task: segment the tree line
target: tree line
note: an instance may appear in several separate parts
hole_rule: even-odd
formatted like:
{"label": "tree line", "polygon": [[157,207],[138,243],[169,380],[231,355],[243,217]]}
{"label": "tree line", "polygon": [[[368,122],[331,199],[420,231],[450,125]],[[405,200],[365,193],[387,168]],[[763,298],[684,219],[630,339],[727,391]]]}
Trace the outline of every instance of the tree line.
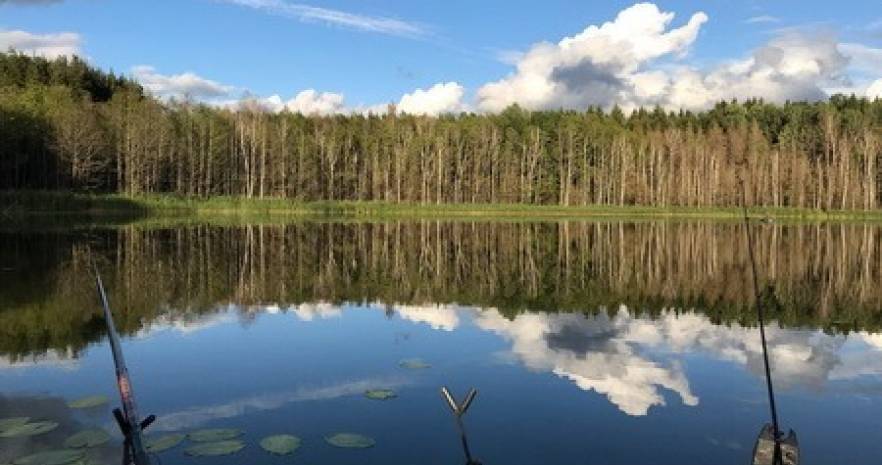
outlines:
{"label": "tree line", "polygon": [[0,189],[58,189],[131,194],[164,193],[191,196],[281,197],[305,201],[364,200],[419,203],[521,203],[571,205],[738,206],[744,189],[753,205],[826,209],[876,209],[882,199],[880,160],[882,153],[882,102],[837,95],[824,102],[789,102],[778,106],[758,100],[723,102],[704,112],[667,112],[659,108],[638,110],[627,116],[619,108],[530,112],[514,105],[498,114],[463,114],[434,117],[398,114],[392,105],[387,113],[324,116],[269,112],[250,101],[233,108],[220,108],[189,101],[161,101],[146,94],[135,81],[95,69],[77,58],[52,60],[12,53],[0,54]]}

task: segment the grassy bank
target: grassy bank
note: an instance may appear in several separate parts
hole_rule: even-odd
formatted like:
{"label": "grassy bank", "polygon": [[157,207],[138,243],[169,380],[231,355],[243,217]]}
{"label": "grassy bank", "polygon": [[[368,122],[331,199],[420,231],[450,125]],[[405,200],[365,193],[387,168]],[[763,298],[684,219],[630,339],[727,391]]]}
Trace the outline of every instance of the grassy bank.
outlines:
{"label": "grassy bank", "polygon": [[[574,206],[507,204],[425,204],[339,201],[335,202],[304,202],[278,198],[252,199],[233,197],[191,198],[166,195],[127,196],[115,194],[83,194],[63,192],[31,191],[0,191],[0,219],[17,219],[53,216],[58,217],[123,218],[172,217],[185,218],[226,216],[244,218],[260,218],[311,217],[367,219],[376,218],[430,218],[559,219],[598,218],[609,217],[657,219],[741,219],[741,208],[656,207],[636,206]],[[787,208],[760,208],[751,208],[750,216],[790,221],[882,221],[882,211],[853,211],[841,210],[827,211]]]}

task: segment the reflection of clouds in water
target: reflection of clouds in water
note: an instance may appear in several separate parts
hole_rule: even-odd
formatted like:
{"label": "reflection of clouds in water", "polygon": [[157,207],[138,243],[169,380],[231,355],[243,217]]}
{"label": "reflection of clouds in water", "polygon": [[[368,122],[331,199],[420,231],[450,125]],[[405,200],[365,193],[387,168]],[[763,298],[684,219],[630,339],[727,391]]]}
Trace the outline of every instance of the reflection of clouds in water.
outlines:
{"label": "reflection of clouds in water", "polygon": [[172,331],[186,335],[193,334],[200,331],[217,326],[235,321],[235,315],[232,311],[234,307],[230,306],[222,309],[216,313],[208,313],[200,315],[194,315],[187,313],[177,313],[170,311],[163,314],[157,317],[151,321],[135,334],[135,337],[139,339],[146,339],[158,332],[167,331]]}
{"label": "reflection of clouds in water", "polygon": [[342,316],[342,311],[341,307],[327,302],[320,301],[313,303],[305,303],[298,305],[291,306],[291,309],[300,321],[312,321],[316,319],[323,319],[338,318]]}
{"label": "reflection of clouds in water", "polygon": [[0,355],[0,370],[4,370],[21,369],[37,367],[44,367],[55,368],[68,371],[75,371],[80,367],[78,358],[76,360],[73,350],[69,349],[65,351],[50,350],[43,354],[17,358]]}
{"label": "reflection of clouds in water", "polygon": [[403,319],[416,323],[426,323],[435,330],[452,331],[458,327],[460,323],[457,307],[452,305],[429,304],[420,306],[408,305],[397,305],[393,307]]}
{"label": "reflection of clouds in water", "polygon": [[[678,354],[700,352],[742,365],[758,377],[763,377],[761,344],[757,327],[715,325],[706,315],[666,311],[654,319],[634,317],[623,307],[612,317],[602,314],[592,317],[579,314],[523,314],[510,321],[491,308],[475,315],[478,327],[495,332],[512,341],[512,353],[530,369],[549,371],[572,381],[581,388],[603,394],[623,411],[631,415],[645,415],[652,406],[666,404],[658,388],[673,390],[688,405],[697,405],[699,399],[692,394],[682,368],[674,358]],[[862,333],[832,336],[817,330],[783,329],[772,323],[766,329],[776,383],[784,388],[797,387],[824,388],[831,381],[852,379],[863,376],[882,377],[882,336]],[[652,360],[645,353],[653,354]]]}
{"label": "reflection of clouds in water", "polygon": [[333,399],[345,396],[359,395],[370,389],[392,389],[409,383],[403,378],[389,377],[383,378],[359,380],[323,387],[306,387],[291,391],[259,395],[238,399],[222,404],[197,407],[174,413],[157,415],[156,423],[151,427],[151,431],[175,431],[195,427],[216,420],[237,417],[250,412],[271,410],[279,408],[289,403]]}
{"label": "reflection of clouds in water", "polygon": [[677,392],[686,405],[697,405],[698,399],[691,392],[687,381],[679,364],[672,362],[665,365],[650,360],[638,353],[637,346],[626,339],[629,324],[618,317],[611,319],[603,315],[589,319],[580,314],[521,314],[512,322],[493,309],[476,314],[475,322],[481,328],[495,332],[512,341],[512,351],[532,370],[549,371],[574,382],[578,387],[603,394],[624,412],[630,415],[645,415],[652,405],[665,405],[665,400],[659,392],[659,387]]}

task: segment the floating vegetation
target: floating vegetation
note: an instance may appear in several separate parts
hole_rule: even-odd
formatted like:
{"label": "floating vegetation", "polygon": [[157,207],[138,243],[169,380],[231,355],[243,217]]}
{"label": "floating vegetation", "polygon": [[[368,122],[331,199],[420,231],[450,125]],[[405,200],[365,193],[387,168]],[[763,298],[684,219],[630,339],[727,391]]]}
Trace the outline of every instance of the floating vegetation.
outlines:
{"label": "floating vegetation", "polygon": [[239,440],[225,440],[227,441],[207,442],[197,444],[186,449],[185,454],[190,456],[199,457],[207,457],[231,455],[240,451],[245,447],[245,443]]}
{"label": "floating vegetation", "polygon": [[108,403],[108,399],[107,396],[101,395],[96,395],[83,398],[68,402],[68,407],[75,409],[86,409],[101,406]]}
{"label": "floating vegetation", "polygon": [[365,394],[366,397],[373,400],[386,400],[395,398],[397,395],[394,391],[387,389],[372,389],[366,391]]}
{"label": "floating vegetation", "polygon": [[45,451],[22,457],[13,461],[13,465],[63,465],[75,462],[84,458],[85,453],[81,450],[71,449],[64,449],[60,450],[53,450]]}
{"label": "floating vegetation", "polygon": [[292,453],[301,446],[302,442],[300,438],[292,435],[282,434],[267,437],[260,441],[260,446],[266,451],[272,454],[279,455],[288,455]]}
{"label": "floating vegetation", "polygon": [[7,438],[42,435],[49,432],[57,428],[60,424],[50,421],[40,421],[36,422],[26,423],[7,428],[0,432],[0,437]]}
{"label": "floating vegetation", "polygon": [[432,366],[419,358],[415,358],[413,359],[408,359],[402,360],[399,364],[402,368],[411,369],[424,369],[429,368]]}
{"label": "floating vegetation", "polygon": [[0,434],[8,429],[22,426],[26,424],[30,421],[30,417],[11,417],[7,418],[0,419]]}
{"label": "floating vegetation", "polygon": [[368,448],[373,447],[376,443],[374,439],[362,435],[351,433],[337,433],[331,436],[325,436],[325,441],[333,446],[341,448]]}
{"label": "floating vegetation", "polygon": [[110,435],[102,429],[91,429],[79,432],[67,438],[64,443],[64,446],[70,448],[89,448],[98,446],[104,444],[110,440]]}
{"label": "floating vegetation", "polygon": [[238,429],[205,429],[192,432],[187,435],[190,440],[196,442],[210,442],[225,441],[237,438],[242,434],[242,431]]}
{"label": "floating vegetation", "polygon": [[186,438],[186,434],[172,434],[154,438],[147,438],[145,445],[145,449],[149,452],[158,453],[168,450],[177,446]]}

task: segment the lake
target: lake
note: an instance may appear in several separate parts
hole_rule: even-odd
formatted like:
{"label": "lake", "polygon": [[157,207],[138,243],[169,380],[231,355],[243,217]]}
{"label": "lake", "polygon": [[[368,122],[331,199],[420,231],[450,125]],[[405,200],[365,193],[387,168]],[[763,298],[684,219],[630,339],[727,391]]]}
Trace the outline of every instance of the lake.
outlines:
{"label": "lake", "polygon": [[[158,415],[147,437],[212,428],[238,428],[247,447],[232,456],[195,458],[184,454],[191,441],[160,453],[154,464],[449,464],[466,462],[455,420],[438,390],[445,385],[461,400],[471,387],[479,393],[463,419],[472,455],[485,464],[599,463],[604,464],[748,464],[756,436],[769,415],[743,226],[737,222],[683,221],[409,221],[363,222],[334,220],[255,224],[193,221],[0,229],[0,418],[25,416],[60,424],[45,434],[0,439],[0,464],[43,450],[60,448],[69,435],[87,428],[102,428],[113,435],[111,441],[88,451],[85,465],[115,464],[120,460],[120,438],[109,410],[119,404],[110,350],[90,268],[93,259],[104,277],[142,414]],[[804,464],[876,463],[882,447],[882,226],[862,223],[756,224],[756,255],[769,322],[767,332],[782,426],[798,431]],[[286,432],[304,441],[293,456],[272,456],[259,447],[261,438]],[[323,438],[338,432],[358,433],[377,441],[371,449],[334,448]],[[70,408],[69,401],[95,395],[107,396],[110,402],[89,408]],[[371,389],[391,389],[397,397],[379,401],[364,396]],[[420,369],[402,362],[415,360],[428,364]]]}

